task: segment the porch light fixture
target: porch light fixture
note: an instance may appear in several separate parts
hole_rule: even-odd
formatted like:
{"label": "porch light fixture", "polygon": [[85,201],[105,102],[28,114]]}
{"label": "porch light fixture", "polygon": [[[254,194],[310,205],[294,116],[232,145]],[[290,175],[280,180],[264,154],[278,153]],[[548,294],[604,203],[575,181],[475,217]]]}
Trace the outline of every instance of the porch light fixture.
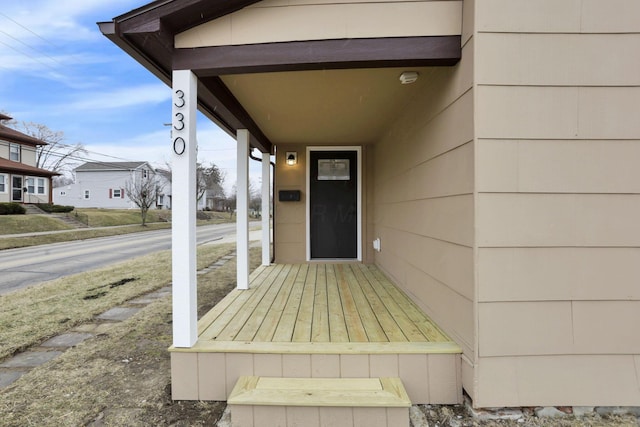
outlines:
{"label": "porch light fixture", "polygon": [[411,84],[415,82],[418,78],[419,77],[419,73],[414,71],[405,71],[400,75],[399,79],[401,83],[401,84],[405,85],[406,84]]}
{"label": "porch light fixture", "polygon": [[297,164],[297,152],[286,152],[286,161],[287,165],[291,166]]}

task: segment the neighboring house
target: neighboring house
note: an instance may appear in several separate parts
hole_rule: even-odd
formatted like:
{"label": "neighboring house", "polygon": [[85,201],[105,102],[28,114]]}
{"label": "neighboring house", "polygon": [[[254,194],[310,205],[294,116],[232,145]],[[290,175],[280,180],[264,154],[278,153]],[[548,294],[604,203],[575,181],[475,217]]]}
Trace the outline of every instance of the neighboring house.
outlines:
{"label": "neighboring house", "polygon": [[59,174],[36,167],[37,161],[37,146],[47,145],[47,143],[5,126],[1,122],[12,119],[0,113],[0,202],[35,203],[52,203],[52,177]]}
{"label": "neighboring house", "polygon": [[56,204],[69,205],[79,208],[100,208],[123,209],[137,208],[128,196],[126,191],[127,183],[141,178],[145,179],[156,176],[155,170],[146,162],[139,161],[137,162],[88,162],[74,169],[75,180],[73,184],[55,188],[53,197]]}
{"label": "neighboring house", "polygon": [[159,186],[160,190],[160,194],[158,196],[157,205],[158,209],[171,209],[171,193],[172,189],[171,182],[171,171],[166,170],[162,169],[156,169],[155,171]]}
{"label": "neighboring house", "polygon": [[[268,157],[275,152],[274,236],[275,264],[312,271],[333,259],[380,269],[457,344],[460,353],[449,365],[456,373],[446,378],[443,370],[423,361],[423,353],[402,354],[330,349],[315,355],[311,344],[293,339],[282,352],[277,342],[264,347],[260,339],[226,343],[223,351],[217,342],[221,329],[197,335],[194,224],[186,197],[173,196],[174,258],[174,344],[171,355],[174,399],[227,399],[238,375],[305,376],[400,376],[413,402],[427,402],[445,384],[454,384],[459,391],[436,403],[460,402],[463,388],[477,407],[530,406],[640,406],[640,166],[640,2],[636,0],[602,1],[457,0],[445,1],[330,1],[177,0],[154,2],[99,25],[104,34],[173,89],[173,182],[190,189],[196,165],[195,108],[238,139],[238,287],[248,288],[245,188],[247,159],[250,148],[263,152],[263,183],[269,183]],[[261,314],[239,313],[230,330],[261,321],[278,326],[279,313],[266,308]],[[300,281],[329,285],[329,276],[307,277]],[[379,286],[375,274],[368,283]]]}
{"label": "neighboring house", "polygon": [[204,196],[202,198],[206,200],[205,207],[210,210],[220,211],[224,210],[225,195],[224,190],[221,185],[217,184],[213,184],[211,187],[207,188]]}
{"label": "neighboring house", "polygon": [[[155,170],[161,191],[158,197],[157,207],[160,209],[171,209],[172,195],[172,182],[171,171],[160,169]],[[207,206],[207,196],[208,192],[205,190],[201,198],[196,201],[196,210],[204,210]]]}

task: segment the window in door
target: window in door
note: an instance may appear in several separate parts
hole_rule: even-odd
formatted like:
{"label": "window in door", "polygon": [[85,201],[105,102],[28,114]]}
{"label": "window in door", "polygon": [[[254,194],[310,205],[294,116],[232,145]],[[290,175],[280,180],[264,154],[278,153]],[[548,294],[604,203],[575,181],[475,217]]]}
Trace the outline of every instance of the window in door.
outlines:
{"label": "window in door", "polygon": [[0,174],[0,193],[6,193],[6,175]]}

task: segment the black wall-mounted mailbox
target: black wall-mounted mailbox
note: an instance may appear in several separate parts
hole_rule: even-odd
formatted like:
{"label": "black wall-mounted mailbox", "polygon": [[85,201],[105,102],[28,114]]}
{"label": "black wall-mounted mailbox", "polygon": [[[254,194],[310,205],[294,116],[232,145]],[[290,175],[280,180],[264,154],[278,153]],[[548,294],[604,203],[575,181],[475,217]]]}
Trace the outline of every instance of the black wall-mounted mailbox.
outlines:
{"label": "black wall-mounted mailbox", "polygon": [[301,199],[301,194],[300,190],[280,190],[278,200],[282,202],[300,201]]}

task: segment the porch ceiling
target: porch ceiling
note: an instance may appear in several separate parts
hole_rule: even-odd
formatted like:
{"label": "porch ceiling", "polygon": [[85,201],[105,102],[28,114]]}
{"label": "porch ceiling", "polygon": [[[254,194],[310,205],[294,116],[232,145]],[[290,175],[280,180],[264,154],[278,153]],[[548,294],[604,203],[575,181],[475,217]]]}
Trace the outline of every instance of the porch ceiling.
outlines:
{"label": "porch ceiling", "polygon": [[[416,94],[421,93],[428,81],[433,68],[388,68],[308,71],[227,75],[220,78],[271,142],[277,144],[365,144],[375,142],[386,128]],[[407,70],[418,71],[421,76],[415,84],[402,85],[399,80],[400,73]]]}

